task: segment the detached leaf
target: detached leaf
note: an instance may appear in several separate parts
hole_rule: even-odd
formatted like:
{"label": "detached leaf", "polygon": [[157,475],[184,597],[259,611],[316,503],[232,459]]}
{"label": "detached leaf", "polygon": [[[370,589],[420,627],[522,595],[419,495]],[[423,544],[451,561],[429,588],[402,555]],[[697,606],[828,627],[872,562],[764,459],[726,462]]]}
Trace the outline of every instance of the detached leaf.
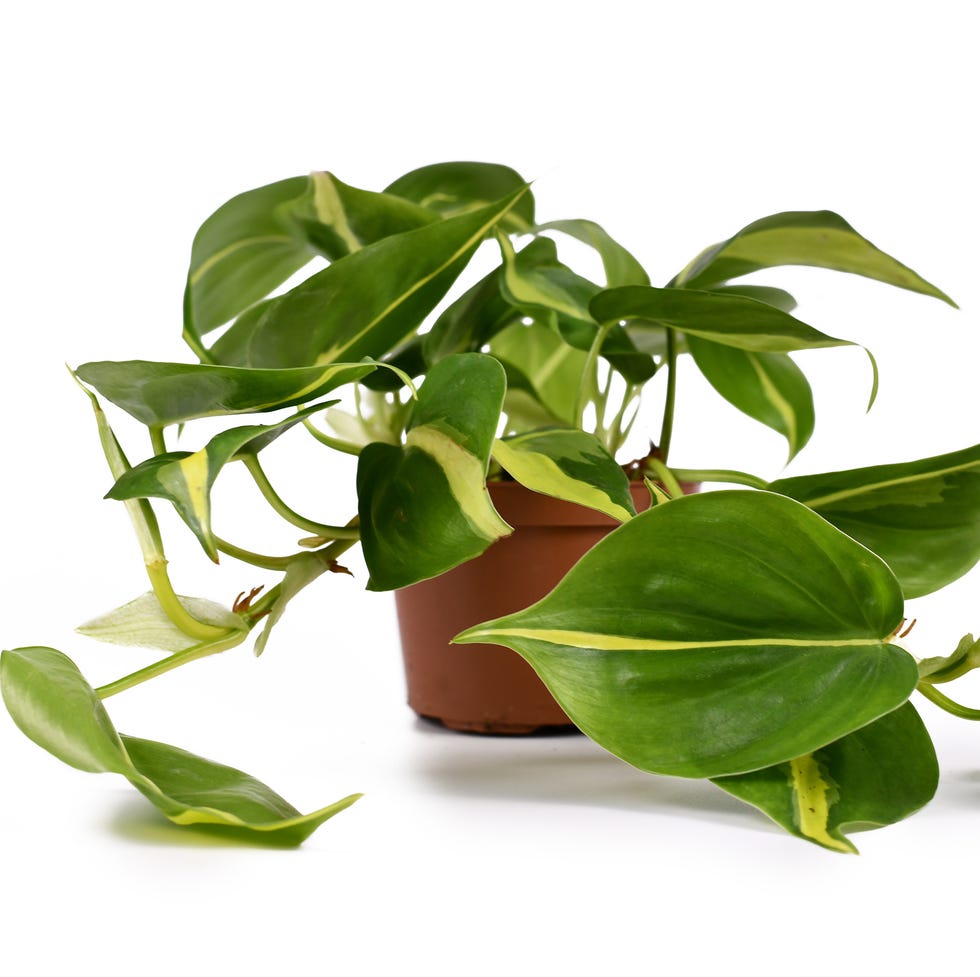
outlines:
{"label": "detached leaf", "polygon": [[688,348],[698,368],[719,394],[741,411],[783,435],[789,444],[789,461],[804,447],[814,430],[814,406],[811,388],[801,369],[785,353],[750,352],[689,335]]}
{"label": "detached leaf", "polygon": [[934,795],[938,782],[938,761],[929,735],[911,702],[818,751],[769,768],[735,776],[713,779],[714,784],[763,811],[790,833],[827,848],[843,852],[857,852],[844,833],[847,829],[879,827],[900,821],[926,804]]}
{"label": "detached leaf", "polygon": [[594,435],[578,429],[545,429],[494,441],[493,455],[499,463],[514,479],[533,491],[596,509],[621,522],[631,519],[635,512],[626,475]]}
{"label": "detached leaf", "polygon": [[504,394],[504,369],[490,356],[468,353],[447,357],[431,368],[419,391],[404,445],[373,443],[363,449],[358,459],[357,482],[362,549],[370,573],[369,590],[395,589],[437,575],[477,555],[511,530],[492,506],[485,482],[490,453]]}
{"label": "detached leaf", "polygon": [[221,469],[231,460],[255,454],[295,424],[337,402],[328,401],[296,413],[275,424],[242,426],[225,431],[212,438],[204,448],[196,452],[169,452],[155,456],[137,465],[121,476],[107,494],[107,498],[118,500],[158,497],[170,501],[188,526],[198,538],[209,557],[217,563],[218,555],[211,529],[210,491]]}
{"label": "detached leaf", "polygon": [[121,773],[175,824],[201,826],[233,837],[292,847],[301,843],[321,824],[356,801],[360,795],[353,795],[305,816],[267,786],[244,773],[165,744],[118,734],[98,697],[70,659],[53,648],[31,647],[2,652],[0,659],[0,680],[4,701],[15,723],[30,739],[66,763],[83,771]]}
{"label": "detached leaf", "polygon": [[775,480],[769,490],[797,499],[879,555],[888,564],[899,579],[907,599],[934,592],[967,572],[980,560],[980,444],[960,451],[911,462]]}
{"label": "detached leaf", "polygon": [[[399,178],[387,187],[385,192],[410,200],[447,218],[477,210],[514,192],[527,185],[523,177],[511,168],[498,164],[462,161],[428,165],[412,171]],[[505,216],[501,226],[506,229],[520,232],[527,231],[534,220],[534,200],[530,193],[526,193],[510,213]]]}
{"label": "detached leaf", "polygon": [[829,211],[778,213],[750,224],[725,241],[707,249],[670,283],[684,288],[703,289],[766,268],[783,265],[806,265],[848,272],[935,297],[954,305],[949,297],[905,266],[873,245],[838,215]]}
{"label": "detached leaf", "polygon": [[337,261],[284,294],[270,301],[258,317],[250,316],[232,326],[219,345],[232,350],[250,366],[276,369],[381,357],[415,331],[450,288],[486,235],[494,229],[527,191],[521,189],[487,207],[381,239]]}
{"label": "detached leaf", "polygon": [[372,362],[342,363],[293,369],[269,370],[207,365],[140,361],[103,361],[84,364],[75,371],[80,379],[94,387],[108,399],[148,426],[164,426],[202,417],[244,413],[259,413],[307,403],[343,385],[361,379],[377,367]]}
{"label": "detached leaf", "polygon": [[[78,632],[93,639],[123,646],[161,649],[173,653],[181,651],[199,642],[198,638],[190,637],[173,623],[162,608],[152,590],[116,609],[86,622],[77,628]],[[180,596],[179,601],[195,620],[218,627],[246,629],[246,624],[227,607],[205,599]]]}
{"label": "detached leaf", "polygon": [[454,640],[502,644],[519,652],[533,666],[577,726],[611,752],[646,771],[690,777],[713,777],[758,769],[810,753],[902,705],[918,681],[915,659],[889,642],[903,611],[901,590],[885,563],[805,507],[777,495],[764,492],[725,491],[680,497],[634,517],[591,549],[547,597],[525,610],[473,627]]}

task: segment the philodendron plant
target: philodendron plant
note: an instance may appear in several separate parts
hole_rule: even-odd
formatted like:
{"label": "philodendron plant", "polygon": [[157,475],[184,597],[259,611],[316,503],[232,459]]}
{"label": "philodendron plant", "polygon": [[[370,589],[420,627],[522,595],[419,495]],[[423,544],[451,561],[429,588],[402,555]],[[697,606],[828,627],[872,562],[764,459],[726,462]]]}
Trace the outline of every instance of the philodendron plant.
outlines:
{"label": "philodendron plant", "polygon": [[[79,629],[90,637],[164,651],[156,662],[97,689],[60,650],[33,646],[3,652],[0,676],[6,708],[26,735],[75,768],[120,773],[174,821],[293,845],[356,799],[356,794],[306,816],[249,775],[164,744],[117,734],[102,701],[171,669],[253,640],[259,654],[292,597],[315,580],[326,587],[344,552],[360,542],[373,591],[405,587],[473,559],[511,530],[491,505],[486,479],[514,479],[531,490],[602,510],[621,524],[576,564],[548,596],[522,611],[469,628],[455,640],[508,645],[530,662],[574,722],[603,747],[644,771],[709,780],[762,810],[791,833],[836,851],[853,851],[846,827],[891,824],[926,804],[938,784],[937,756],[910,697],[916,691],[956,715],[979,718],[938,689],[980,663],[980,644],[968,634],[951,654],[919,662],[901,646],[904,600],[934,592],[967,572],[980,558],[980,445],[938,457],[769,481],[744,472],[674,469],[670,456],[679,360],[687,356],[727,403],[784,436],[791,458],[805,446],[815,423],[812,390],[791,353],[847,344],[795,317],[793,296],[742,277],[778,265],[808,265],[860,275],[949,302],[942,292],[875,246],[832,212],[788,212],[762,218],[704,251],[660,288],[634,256],[593,221],[577,219],[538,224],[531,189],[513,169],[483,163],[448,163],[413,170],[380,192],[355,188],[322,171],[236,195],[206,220],[194,239],[184,301],[184,338],[199,362],[89,362],[73,373],[92,406],[112,481],[107,497],[124,503],[141,546],[151,590]],[[289,508],[262,467],[263,449],[287,432],[314,451],[357,455],[357,511],[341,526]],[[174,592],[151,499],[170,502],[206,552],[281,573],[278,584],[225,606]],[[244,466],[268,502],[302,538],[288,555],[259,554],[212,531],[211,486],[232,462]],[[102,409],[107,400],[146,426],[148,438],[127,456]],[[558,258],[569,238],[594,251],[606,280],[594,283]],[[478,249],[491,269],[464,288],[457,285]],[[647,481],[653,505],[636,515],[629,479]],[[627,450],[632,428],[653,414],[641,457]],[[738,486],[683,496],[680,481]],[[639,412],[640,396],[651,380],[654,403]]]}

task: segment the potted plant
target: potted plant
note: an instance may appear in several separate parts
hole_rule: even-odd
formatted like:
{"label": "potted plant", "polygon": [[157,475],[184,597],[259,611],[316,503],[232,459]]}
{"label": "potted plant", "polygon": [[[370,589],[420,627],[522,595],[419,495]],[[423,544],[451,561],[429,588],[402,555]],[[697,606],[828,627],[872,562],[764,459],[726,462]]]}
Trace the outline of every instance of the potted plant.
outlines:
{"label": "potted plant", "polygon": [[[968,571],[980,557],[980,445],[935,457],[768,482],[747,472],[675,469],[670,460],[678,360],[687,356],[730,405],[785,436],[791,458],[805,446],[813,427],[813,395],[791,353],[848,344],[797,319],[785,290],[740,281],[747,274],[781,264],[805,264],[862,275],[949,302],[946,296],[830,212],[791,212],[763,218],[701,253],[664,287],[655,287],[636,258],[591,220],[537,221],[531,189],[516,172],[498,164],[454,163],[423,167],[376,193],[349,186],[327,172],[286,180],[240,194],[207,218],[194,240],[184,302],[184,338],[199,362],[91,362],[73,372],[92,405],[113,481],[107,497],[124,502],[141,546],[151,591],[80,629],[99,639],[158,647],[166,657],[95,690],[66,655],[45,646],[4,651],[0,671],[6,707],[25,734],[73,767],[123,774],[172,820],[292,845],[356,799],[356,794],[306,816],[250,776],[167,745],[117,734],[101,701],[181,665],[254,639],[259,654],[293,596],[342,565],[343,553],[360,544],[374,590],[404,590],[479,560],[509,534],[507,490],[601,513],[588,550],[544,596],[462,629],[455,642],[509,647],[530,664],[574,724],[608,750],[649,772],[707,779],[758,808],[795,835],[834,850],[854,851],[843,830],[852,823],[889,824],[924,806],[935,790],[939,770],[931,740],[909,698],[915,690],[958,716],[978,717],[936,688],[977,666],[980,646],[969,634],[951,654],[919,662],[901,647],[904,600],[937,590]],[[357,455],[357,512],[338,526],[293,511],[272,484],[261,462],[261,451],[291,428],[307,434],[311,448]],[[225,555],[282,574],[271,590],[245,593],[230,607],[174,593],[151,499],[170,502],[212,560]],[[241,462],[270,504],[303,538],[294,554],[265,555],[214,534],[210,490],[224,467]],[[148,440],[130,462],[102,409],[107,400],[146,426]],[[560,259],[556,240],[571,237],[595,250],[606,280],[595,284]],[[655,389],[660,415],[641,452],[624,455],[644,389]],[[497,254],[491,269],[463,291],[456,282],[485,243]],[[285,291],[280,288],[316,256],[329,263]],[[219,433],[195,436],[203,418],[222,419]],[[736,486],[690,495],[683,482]]]}

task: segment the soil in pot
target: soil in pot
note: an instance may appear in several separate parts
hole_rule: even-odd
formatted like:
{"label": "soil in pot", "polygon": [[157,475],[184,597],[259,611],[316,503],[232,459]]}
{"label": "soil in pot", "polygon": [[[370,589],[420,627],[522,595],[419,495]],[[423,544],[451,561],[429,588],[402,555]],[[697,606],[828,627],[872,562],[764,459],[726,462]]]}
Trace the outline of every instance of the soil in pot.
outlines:
{"label": "soil in pot", "polygon": [[[619,524],[594,510],[533,493],[514,482],[491,482],[488,487],[496,509],[515,531],[492,545],[483,555],[446,573],[395,592],[410,706],[419,715],[460,731],[510,735],[575,729],[531,667],[511,649],[493,645],[451,646],[451,637],[478,622],[520,610],[547,594],[586,551]],[[643,483],[631,483],[635,506],[639,510],[649,507],[649,492]]]}

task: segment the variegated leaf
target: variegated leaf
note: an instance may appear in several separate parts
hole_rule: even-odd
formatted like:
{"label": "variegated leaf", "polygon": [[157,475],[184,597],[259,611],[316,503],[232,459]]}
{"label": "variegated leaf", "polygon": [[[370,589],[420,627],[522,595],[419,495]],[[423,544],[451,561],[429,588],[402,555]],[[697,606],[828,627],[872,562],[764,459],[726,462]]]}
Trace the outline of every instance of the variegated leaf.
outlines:
{"label": "variegated leaf", "polygon": [[256,453],[295,424],[335,403],[328,401],[296,413],[274,424],[241,426],[225,431],[212,438],[205,447],[195,452],[169,452],[155,456],[135,466],[119,478],[107,494],[107,498],[121,500],[157,497],[170,501],[196,536],[211,559],[218,562],[218,555],[211,529],[210,490],[224,465],[237,457]]}
{"label": "variegated leaf", "polygon": [[628,521],[635,513],[628,480],[623,470],[608,453],[595,436],[578,429],[545,429],[496,440],[493,449],[494,458],[514,479],[533,491],[598,510],[621,522]]}
{"label": "variegated leaf", "polygon": [[505,389],[504,369],[488,355],[465,353],[447,357],[434,365],[419,391],[404,445],[370,444],[359,455],[357,482],[362,547],[370,575],[369,590],[396,589],[438,574],[480,554],[493,541],[511,532],[491,504],[484,480]]}
{"label": "variegated leaf", "polygon": [[[232,347],[248,366],[275,369],[383,356],[413,333],[447,292],[486,235],[494,229],[526,192],[523,188],[486,207],[382,239],[340,259],[267,304],[259,316],[246,316],[241,327],[237,322],[223,339],[221,348]],[[248,334],[243,338],[237,334],[241,328]]]}
{"label": "variegated leaf", "polygon": [[949,297],[905,266],[873,245],[837,214],[827,211],[779,213],[753,222],[727,240],[706,249],[670,284],[695,289],[707,288],[761,269],[783,265],[806,265],[848,272],[935,297],[952,304]]}
{"label": "variegated leaf", "polygon": [[937,590],[966,573],[980,560],[980,444],[963,450],[916,461],[776,480],[769,485],[770,490],[799,500],[885,560],[901,582],[906,598],[918,597]]}
{"label": "variegated leaf", "polygon": [[698,368],[719,394],[740,410],[784,436],[789,444],[789,461],[793,458],[809,440],[814,428],[814,406],[811,388],[802,371],[786,353],[756,352],[739,349],[688,334],[688,348]]}
{"label": "variegated leaf", "polygon": [[602,261],[607,287],[614,287],[628,285],[649,285],[650,281],[646,272],[635,257],[631,253],[608,234],[603,227],[593,221],[580,219],[570,219],[550,222],[533,228],[533,232],[558,231],[578,240],[594,249]]}
{"label": "variegated leaf", "polygon": [[84,364],[75,371],[79,378],[94,387],[108,399],[148,426],[166,426],[202,417],[246,413],[260,413],[306,403],[344,385],[361,379],[377,367],[373,362],[337,363],[323,366],[276,370],[260,370],[236,367],[141,361],[102,361]]}
{"label": "variegated leaf", "polygon": [[3,652],[0,658],[0,685],[10,716],[26,736],[65,763],[87,772],[109,772],[123,775],[167,817],[176,824],[200,827],[244,840],[290,846],[300,844],[326,820],[353,804],[361,795],[353,795],[305,816],[277,793],[242,771],[196,756],[170,745],[118,734],[98,696],[68,657],[53,648],[32,647]]}
{"label": "variegated leaf", "polygon": [[497,643],[513,648],[529,661],[576,724],[603,747],[644,770],[690,777],[712,777],[760,769],[812,752],[902,705],[918,679],[914,658],[890,642],[904,609],[899,584],[883,562],[801,504],[769,492],[728,491],[687,496],[662,504],[628,521],[591,549],[549,595],[527,609],[468,629],[455,639],[460,642]]}
{"label": "variegated leaf", "polygon": [[933,797],[938,783],[938,761],[929,735],[911,702],[815,752],[772,767],[733,776],[713,779],[716,785],[767,814],[791,834],[839,852],[857,852],[854,845],[845,835],[846,829],[879,827],[897,822],[918,810]]}

